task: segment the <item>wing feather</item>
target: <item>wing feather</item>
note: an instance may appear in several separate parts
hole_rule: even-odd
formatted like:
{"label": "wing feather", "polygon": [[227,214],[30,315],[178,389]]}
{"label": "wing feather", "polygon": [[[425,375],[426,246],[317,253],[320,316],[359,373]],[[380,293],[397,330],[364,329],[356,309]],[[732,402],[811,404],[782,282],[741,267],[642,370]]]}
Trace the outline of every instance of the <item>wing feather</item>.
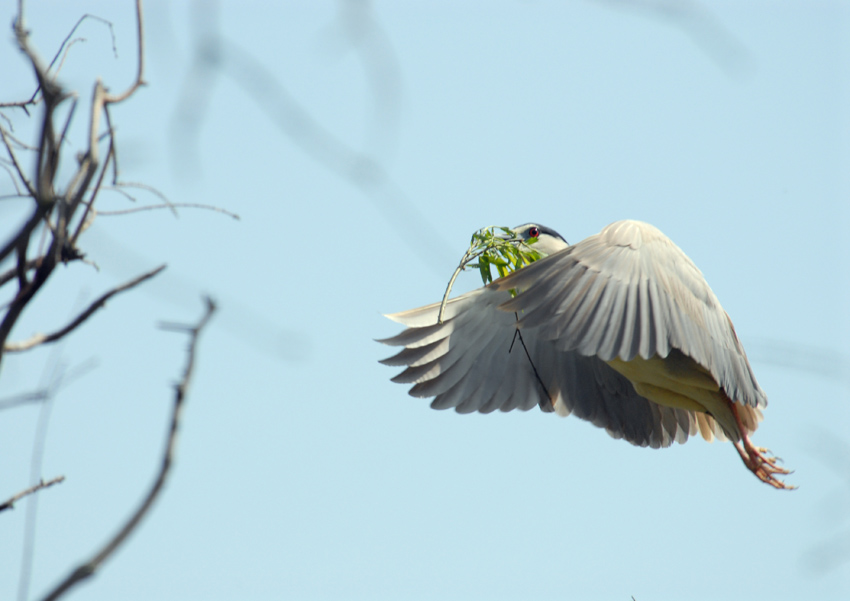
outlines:
{"label": "wing feather", "polygon": [[[503,310],[520,314],[520,327],[536,327],[561,350],[571,350],[609,360],[616,356],[628,362],[638,355],[646,359],[656,355],[666,357],[673,348],[678,349],[707,370],[733,401],[755,407],[766,406],[766,396],[758,384],[730,320],[699,270],[677,246],[653,226],[636,221],[621,221],[607,227],[600,233],[495,282],[489,286],[499,290],[514,288],[521,292],[501,305]],[[596,302],[598,306],[592,312],[579,299]],[[597,324],[607,320],[607,330],[603,337]],[[589,317],[594,321],[587,327],[578,327],[582,320]]]}
{"label": "wing feather", "polygon": [[[405,320],[412,315],[415,326],[388,340],[408,346],[384,362],[408,367],[395,380],[415,382],[409,393],[417,397],[435,397],[431,405],[435,409],[453,408],[460,413],[526,410],[538,405],[545,410],[552,410],[553,404],[560,406],[562,415],[571,413],[604,429],[614,438],[623,438],[636,445],[659,447],[688,439],[691,423],[696,424],[696,418],[684,412],[658,406],[637,394],[629,381],[596,356],[585,356],[573,350],[559,350],[555,342],[544,337],[538,328],[522,328],[522,341],[514,340],[517,324],[517,317],[497,308],[511,297],[508,293],[488,288],[486,293],[476,295],[444,325],[453,325],[446,337],[423,345],[420,340],[434,338],[436,330],[419,317],[427,315],[437,316],[433,308],[405,313]],[[595,282],[598,277],[586,283],[602,297],[609,296],[612,305],[621,292],[611,291]],[[598,312],[600,307],[592,303],[585,310]],[[596,328],[605,328],[601,320]]]}

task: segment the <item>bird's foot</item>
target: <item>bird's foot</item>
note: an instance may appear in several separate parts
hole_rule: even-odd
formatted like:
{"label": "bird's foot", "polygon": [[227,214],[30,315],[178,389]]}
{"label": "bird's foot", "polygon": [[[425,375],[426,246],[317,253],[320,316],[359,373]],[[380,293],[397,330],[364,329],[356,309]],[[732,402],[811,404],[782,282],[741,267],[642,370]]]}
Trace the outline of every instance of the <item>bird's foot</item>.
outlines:
{"label": "bird's foot", "polygon": [[763,482],[772,486],[777,489],[792,490],[798,488],[782,481],[778,476],[790,475],[793,471],[780,466],[781,458],[775,456],[766,448],[754,446],[748,436],[748,431],[745,427],[735,404],[730,402],[730,406],[740,433],[741,440],[733,443],[746,467],[752,472]]}
{"label": "bird's foot", "polygon": [[780,466],[781,458],[776,457],[766,448],[754,446],[746,435],[742,435],[742,442],[734,442],[735,446],[744,464],[752,472],[762,481],[778,489],[787,490],[794,490],[796,486],[788,485],[778,477],[793,473],[793,471]]}

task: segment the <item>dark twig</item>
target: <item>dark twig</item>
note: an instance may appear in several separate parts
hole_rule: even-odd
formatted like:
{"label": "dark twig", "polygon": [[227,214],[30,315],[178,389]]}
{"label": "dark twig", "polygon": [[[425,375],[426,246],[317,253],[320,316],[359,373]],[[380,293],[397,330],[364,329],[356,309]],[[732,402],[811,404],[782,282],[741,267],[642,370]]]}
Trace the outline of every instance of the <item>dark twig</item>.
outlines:
{"label": "dark twig", "polygon": [[[18,267],[16,267],[8,270],[2,274],[0,274],[0,286],[2,286],[16,277],[18,271]],[[33,259],[29,259],[26,264],[26,269],[28,270],[37,269],[43,260],[43,256]]]}
{"label": "dark twig", "polygon": [[10,137],[7,133],[4,128],[0,127],[0,137],[5,145],[10,158],[21,181],[25,186],[30,196],[36,198],[37,194],[32,184],[26,177],[17,159],[9,139]]}
{"label": "dark twig", "polygon": [[[518,338],[519,340],[535,376],[538,382],[541,386],[545,394],[546,398],[548,398],[552,406],[548,408],[540,407],[545,411],[551,411],[554,406],[555,401],[552,397],[537,370],[532,359],[522,336],[521,329],[517,327],[511,344],[508,353],[512,352],[513,344]],[[515,315],[518,322],[518,316]]]}
{"label": "dark twig", "polygon": [[[112,43],[113,54],[117,59],[117,54],[116,39],[113,24],[109,21],[98,16],[87,13],[80,17],[77,22],[64,39],[56,53],[48,66],[48,71],[53,67],[62,52],[63,48],[67,45],[69,48],[76,40],[71,40],[72,36],[85,20],[89,19],[97,21],[106,25],[110,32]],[[61,62],[57,68],[56,73],[61,69]],[[62,63],[66,59],[63,55]],[[67,55],[67,48],[65,52]]]}
{"label": "dark twig", "polygon": [[9,509],[13,509],[15,503],[21,499],[40,490],[62,482],[65,480],[65,476],[61,475],[48,481],[41,480],[39,483],[29,488],[14,495],[4,502],[0,504],[0,512]]}
{"label": "dark twig", "polygon": [[57,148],[61,148],[62,145],[66,139],[69,128],[76,110],[77,104],[78,99],[74,96],[71,107],[68,113],[65,124],[57,144],[56,143]]}
{"label": "dark twig", "polygon": [[37,206],[25,224],[23,224],[14,237],[5,244],[0,251],[0,261],[2,261],[16,249],[23,239],[29,240],[29,236],[47,212],[49,208],[46,204]]}
{"label": "dark twig", "polygon": [[209,321],[215,310],[216,306],[210,298],[205,298],[206,310],[197,325],[184,327],[190,337],[187,353],[187,362],[181,381],[176,384],[173,408],[168,435],[159,472],[151,488],[134,513],[112,538],[89,560],[81,564],[54,589],[44,597],[44,601],[52,601],[59,598],[73,586],[93,575],[101,566],[121,545],[138,526],[158,497],[171,470],[183,406],[194,368],[198,337]]}
{"label": "dark twig", "polygon": [[95,312],[104,306],[111,297],[121,292],[128,290],[153,277],[166,268],[164,264],[155,269],[139,276],[128,282],[106,292],[97,299],[84,311],[65,327],[51,334],[38,334],[27,340],[19,342],[5,343],[4,352],[22,352],[43,344],[53,343],[64,337],[83,323]]}

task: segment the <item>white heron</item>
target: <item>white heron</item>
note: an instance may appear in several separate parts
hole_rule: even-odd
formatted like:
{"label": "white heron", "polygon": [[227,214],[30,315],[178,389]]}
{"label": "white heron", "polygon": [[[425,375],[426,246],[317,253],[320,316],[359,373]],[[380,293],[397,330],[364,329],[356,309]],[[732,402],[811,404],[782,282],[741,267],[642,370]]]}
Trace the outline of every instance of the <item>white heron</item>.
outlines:
{"label": "white heron", "polygon": [[778,477],[789,473],[766,449],[754,446],[749,437],[761,420],[767,398],[757,381],[731,321],[697,267],[680,248],[654,226],[629,219],[610,224],[599,233],[571,246],[554,230],[538,224],[526,224],[512,230],[524,241],[537,238],[533,248],[545,257],[486,286],[449,300],[445,307],[442,323],[438,323],[439,303],[386,316],[408,328],[381,343],[405,347],[382,364],[407,367],[392,381],[414,384],[408,393],[415,397],[435,397],[431,405],[435,409],[454,408],[458,413],[528,410],[536,406],[546,412],[578,416],[635,445],[657,448],[684,442],[698,431],[706,440],[731,440],[745,465],[762,481],[780,489],[791,488]]}

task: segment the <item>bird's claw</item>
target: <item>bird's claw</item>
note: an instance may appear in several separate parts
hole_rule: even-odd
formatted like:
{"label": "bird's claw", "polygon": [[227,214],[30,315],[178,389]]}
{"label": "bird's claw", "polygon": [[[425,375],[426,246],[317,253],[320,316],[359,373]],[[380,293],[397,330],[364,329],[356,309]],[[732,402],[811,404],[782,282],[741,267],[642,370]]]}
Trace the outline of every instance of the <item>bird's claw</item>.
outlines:
{"label": "bird's claw", "polygon": [[792,490],[798,488],[782,481],[778,476],[785,476],[794,472],[777,464],[783,460],[776,456],[767,448],[754,446],[747,435],[747,431],[741,420],[738,410],[734,403],[729,403],[741,435],[741,440],[734,445],[746,467],[763,482],[777,489],[786,490]]}
{"label": "bird's claw", "polygon": [[794,471],[777,465],[782,459],[775,456],[767,449],[763,447],[756,447],[751,444],[747,436],[743,436],[743,443],[737,442],[735,446],[747,468],[763,482],[781,490],[794,490],[796,486],[788,485],[776,476],[790,475]]}

